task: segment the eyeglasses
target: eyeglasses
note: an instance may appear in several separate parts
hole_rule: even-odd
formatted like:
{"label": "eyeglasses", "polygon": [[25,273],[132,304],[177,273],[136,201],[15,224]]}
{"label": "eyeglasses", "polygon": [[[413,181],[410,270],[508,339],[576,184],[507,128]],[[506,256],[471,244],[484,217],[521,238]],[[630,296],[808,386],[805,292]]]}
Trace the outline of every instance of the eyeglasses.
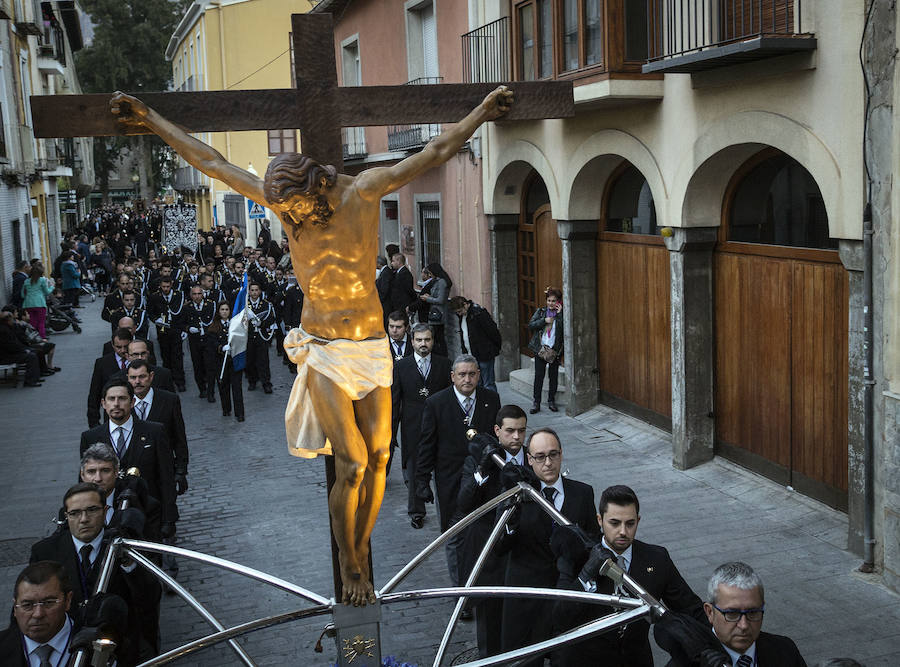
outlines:
{"label": "eyeglasses", "polygon": [[548,459],[553,462],[557,461],[561,456],[561,450],[553,450],[546,453],[541,453],[533,455],[529,453],[529,457],[535,461],[539,463],[544,463]]}
{"label": "eyeglasses", "polygon": [[99,506],[92,506],[84,509],[78,509],[67,511],[64,514],[70,519],[77,520],[84,514],[90,517],[95,516],[106,508]]}
{"label": "eyeglasses", "polygon": [[724,610],[713,604],[712,606],[723,615],[724,619],[728,622],[733,623],[739,622],[742,616],[746,616],[747,621],[752,622],[758,622],[763,619],[764,611],[764,606],[760,608],[745,610],[738,610],[732,609]]}
{"label": "eyeglasses", "polygon": [[38,606],[47,609],[52,609],[61,602],[61,598],[47,598],[47,599],[36,601],[27,600],[14,605],[16,609],[28,613],[33,612]]}

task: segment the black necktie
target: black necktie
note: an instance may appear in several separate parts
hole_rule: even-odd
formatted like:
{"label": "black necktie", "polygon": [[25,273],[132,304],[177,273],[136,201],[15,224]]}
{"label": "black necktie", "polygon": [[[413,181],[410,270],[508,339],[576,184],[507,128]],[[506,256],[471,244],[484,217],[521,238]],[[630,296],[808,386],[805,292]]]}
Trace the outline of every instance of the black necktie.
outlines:
{"label": "black necktie", "polygon": [[38,647],[34,650],[34,654],[40,659],[39,667],[53,667],[50,658],[54,651],[53,647],[47,644]]}
{"label": "black necktie", "polygon": [[82,574],[86,577],[90,571],[91,567],[90,557],[93,547],[89,544],[84,544],[79,551],[80,554]]}
{"label": "black necktie", "polygon": [[736,663],[736,667],[749,667],[753,664],[753,660],[750,656],[745,654],[746,655],[741,655],[738,659]]}
{"label": "black necktie", "polygon": [[548,486],[542,489],[542,494],[549,503],[555,507],[554,503],[554,499],[558,491],[553,487]]}

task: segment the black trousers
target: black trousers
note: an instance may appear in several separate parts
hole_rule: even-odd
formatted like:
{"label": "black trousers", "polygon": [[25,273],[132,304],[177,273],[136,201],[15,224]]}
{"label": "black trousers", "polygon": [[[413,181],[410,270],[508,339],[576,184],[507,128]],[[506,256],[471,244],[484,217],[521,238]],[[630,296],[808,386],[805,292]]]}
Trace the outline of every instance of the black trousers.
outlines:
{"label": "black trousers", "polygon": [[271,381],[269,359],[269,342],[263,339],[256,334],[252,334],[248,341],[246,355],[246,374],[249,383],[254,384],[260,381],[264,386],[271,386]]}
{"label": "black trousers", "polygon": [[17,353],[6,355],[1,363],[8,363],[25,364],[25,382],[30,383],[37,383],[40,379],[40,366],[38,356],[33,350],[26,350]]}
{"label": "black trousers", "polygon": [[549,374],[548,401],[555,401],[555,396],[558,386],[559,356],[553,363],[549,364],[536,355],[534,358],[534,376],[533,399],[536,404],[540,404],[545,371]]}
{"label": "black trousers", "polygon": [[405,455],[405,464],[406,472],[405,476],[408,480],[408,515],[411,517],[426,517],[426,509],[425,502],[416,496],[415,489],[416,485],[415,480],[417,465],[417,443],[408,443],[404,440],[401,444],[402,450],[402,454]]}
{"label": "black trousers", "polygon": [[202,393],[206,390],[207,384],[207,378],[206,367],[204,357],[205,340],[205,335],[197,334],[188,334],[188,341],[194,377],[198,388]]}
{"label": "black trousers", "polygon": [[[225,364],[225,370],[221,380],[218,381],[219,390],[223,414],[232,412],[232,406],[236,417],[243,417],[245,413],[243,400],[242,385],[244,371],[234,371],[231,358]],[[209,389],[211,392],[214,383],[210,382]]]}
{"label": "black trousers", "polygon": [[171,371],[173,382],[176,386],[183,386],[185,383],[185,377],[183,361],[183,352],[181,334],[179,330],[169,329],[163,331],[157,328],[157,335],[160,347],[160,352],[162,359],[162,364]]}

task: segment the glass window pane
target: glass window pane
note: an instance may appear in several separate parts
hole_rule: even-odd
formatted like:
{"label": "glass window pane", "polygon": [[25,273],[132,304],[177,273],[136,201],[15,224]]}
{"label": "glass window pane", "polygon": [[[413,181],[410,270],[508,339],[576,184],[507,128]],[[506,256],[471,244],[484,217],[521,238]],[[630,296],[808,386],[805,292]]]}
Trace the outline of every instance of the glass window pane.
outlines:
{"label": "glass window pane", "polygon": [[269,155],[275,155],[280,153],[281,144],[280,139],[280,133],[277,131],[273,131],[269,130],[268,133],[268,151]]}
{"label": "glass window pane", "polygon": [[295,138],[295,134],[293,130],[283,130],[283,152],[290,153],[296,152]]}
{"label": "glass window pane", "polygon": [[618,178],[613,186],[609,197],[606,226],[607,231],[648,235],[658,235],[655,207],[652,195],[648,183],[638,169],[630,165]]}
{"label": "glass window pane", "polygon": [[527,81],[535,79],[534,58],[534,17],[533,6],[529,4],[519,9],[520,43],[520,61],[522,64],[522,79]]}
{"label": "glass window pane", "polygon": [[647,60],[647,4],[642,2],[625,2],[625,60],[630,61],[642,62]]}
{"label": "glass window pane", "polygon": [[564,70],[568,71],[576,69],[580,66],[579,60],[578,39],[578,0],[564,0],[563,9],[563,27]]}
{"label": "glass window pane", "polygon": [[829,237],[828,221],[820,191],[815,181],[805,168],[787,155],[781,154],[768,159],[759,164],[746,175],[736,190],[732,204],[728,240],[750,243],[826,249],[837,249],[837,240]]}
{"label": "glass window pane", "polygon": [[552,21],[552,4],[551,0],[539,0],[539,27],[538,29],[540,41],[540,67],[539,78],[545,78],[553,75],[553,44]]}
{"label": "glass window pane", "polygon": [[593,65],[601,63],[603,59],[602,44],[602,33],[601,0],[585,0],[585,47],[586,65]]}

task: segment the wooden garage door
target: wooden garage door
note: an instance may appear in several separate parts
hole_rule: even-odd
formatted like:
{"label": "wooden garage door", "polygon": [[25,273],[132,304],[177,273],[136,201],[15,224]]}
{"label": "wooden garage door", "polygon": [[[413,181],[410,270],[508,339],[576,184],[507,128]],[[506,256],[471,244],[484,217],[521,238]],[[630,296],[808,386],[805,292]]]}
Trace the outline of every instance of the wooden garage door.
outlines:
{"label": "wooden garage door", "polygon": [[831,263],[717,251],[715,259],[716,395],[715,406],[717,445],[719,452],[776,480],[836,507],[847,509],[847,362],[848,276],[835,255]]}
{"label": "wooden garage door", "polygon": [[671,426],[671,351],[669,258],[667,249],[658,238],[603,232],[597,246],[598,349],[600,400],[623,408],[637,408],[637,414],[663,426]]}

